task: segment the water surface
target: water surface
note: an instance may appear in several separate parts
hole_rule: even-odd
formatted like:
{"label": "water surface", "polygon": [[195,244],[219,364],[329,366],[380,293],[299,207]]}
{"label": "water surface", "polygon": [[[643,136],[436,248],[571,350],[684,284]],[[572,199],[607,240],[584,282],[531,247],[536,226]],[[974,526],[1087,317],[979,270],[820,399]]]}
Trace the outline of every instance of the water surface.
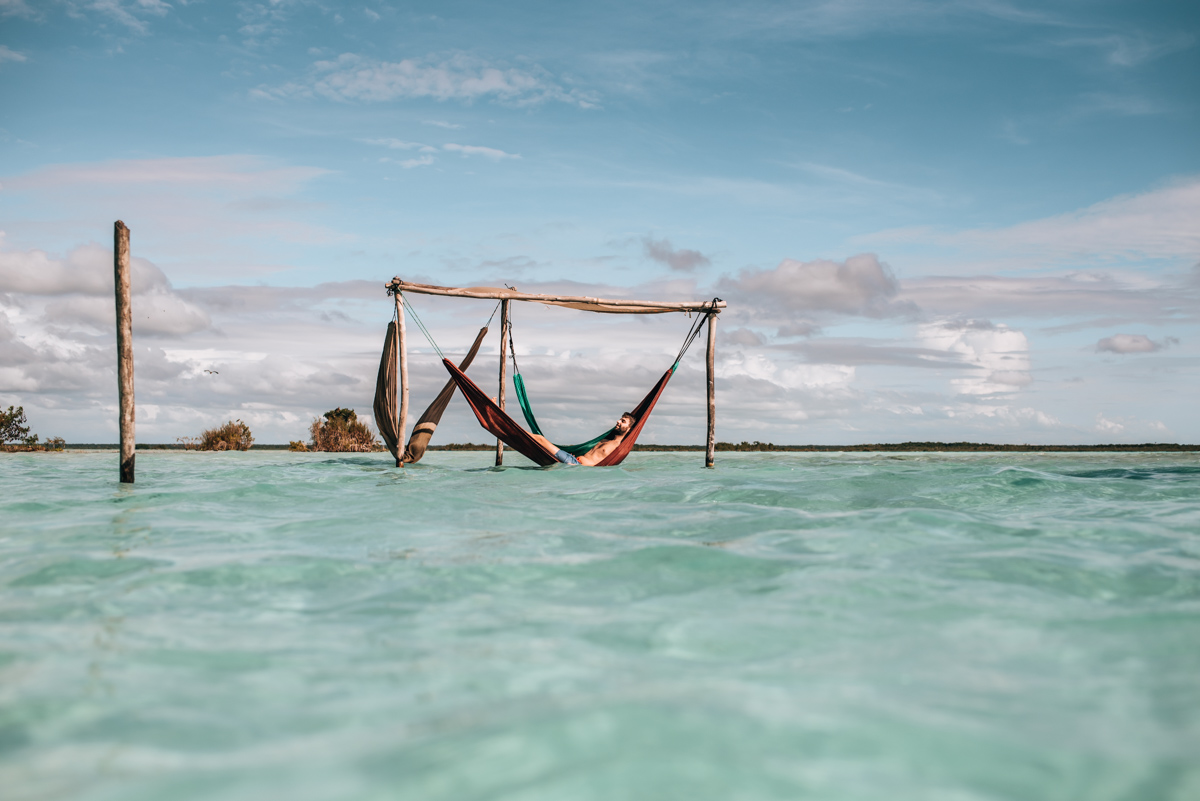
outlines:
{"label": "water surface", "polygon": [[703,471],[700,454],[633,454],[621,468],[489,469],[485,453],[430,453],[420,465],[396,471],[379,455],[139,453],[137,485],[119,487],[115,453],[0,454],[0,785],[5,799],[933,799],[1198,799],[1200,790],[1200,458],[1186,454],[719,454],[718,470]]}

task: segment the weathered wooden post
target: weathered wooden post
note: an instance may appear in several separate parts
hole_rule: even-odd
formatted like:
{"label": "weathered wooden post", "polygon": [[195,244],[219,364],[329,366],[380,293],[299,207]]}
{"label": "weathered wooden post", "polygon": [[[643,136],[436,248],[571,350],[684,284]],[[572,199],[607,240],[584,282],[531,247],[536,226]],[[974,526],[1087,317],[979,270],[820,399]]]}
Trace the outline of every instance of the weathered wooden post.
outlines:
{"label": "weathered wooden post", "polygon": [[[498,407],[503,411],[506,405],[506,378],[507,346],[509,334],[509,300],[504,298],[501,302],[499,381],[499,388],[497,398]],[[504,442],[497,438],[495,464],[500,467],[503,462]]]}
{"label": "weathered wooden post", "polygon": [[405,316],[403,304],[403,298],[399,290],[394,293],[397,322],[399,377],[401,386],[400,391],[400,402],[398,416],[398,448],[397,467],[403,467],[402,457],[404,452],[406,438],[406,428],[409,400],[409,386]]}
{"label": "weathered wooden post", "polygon": [[707,445],[705,463],[705,468],[713,468],[715,463],[715,342],[715,325],[718,314],[711,311],[708,315],[707,349],[706,360],[707,386]]}
{"label": "weathered wooden post", "polygon": [[134,361],[132,339],[130,230],[121,220],[114,222],[114,276],[116,323],[116,338],[118,366],[120,454],[119,479],[121,483],[135,483],[135,416]]}

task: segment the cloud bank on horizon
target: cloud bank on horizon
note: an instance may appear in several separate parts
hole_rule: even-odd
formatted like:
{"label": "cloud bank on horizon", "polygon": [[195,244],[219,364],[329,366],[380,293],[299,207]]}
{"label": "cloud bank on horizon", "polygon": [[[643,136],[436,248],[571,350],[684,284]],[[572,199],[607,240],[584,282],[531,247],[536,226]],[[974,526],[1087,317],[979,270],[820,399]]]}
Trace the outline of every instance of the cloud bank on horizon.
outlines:
{"label": "cloud bank on horizon", "polygon": [[[525,290],[622,297],[727,299],[718,327],[718,438],[823,443],[969,439],[1005,442],[1200,441],[1193,398],[1200,389],[1200,151],[1193,142],[1200,102],[1200,12],[1145,4],[846,2],[633,5],[561,9],[550,19],[538,7],[370,2],[357,10],[291,2],[213,6],[140,1],[41,6],[14,0],[0,3],[0,356],[0,405],[23,404],[37,432],[83,442],[114,439],[116,387],[112,326],[111,223],[120,217],[133,229],[139,439],[165,442],[234,417],[248,421],[260,443],[301,438],[311,417],[338,405],[369,413],[380,343],[392,307],[381,287],[391,275],[450,285],[511,284]],[[522,304],[513,310],[517,353],[546,428],[563,441],[588,433],[639,398],[672,357],[689,322],[685,317],[615,318]],[[691,353],[665,398],[645,441],[702,442],[704,421],[702,357]],[[420,297],[413,302],[446,351],[464,348],[491,312],[489,304]],[[428,344],[414,338],[413,401],[419,407],[445,380]],[[438,431],[445,442],[487,439],[458,401]],[[494,370],[495,342],[472,371],[481,382]]]}

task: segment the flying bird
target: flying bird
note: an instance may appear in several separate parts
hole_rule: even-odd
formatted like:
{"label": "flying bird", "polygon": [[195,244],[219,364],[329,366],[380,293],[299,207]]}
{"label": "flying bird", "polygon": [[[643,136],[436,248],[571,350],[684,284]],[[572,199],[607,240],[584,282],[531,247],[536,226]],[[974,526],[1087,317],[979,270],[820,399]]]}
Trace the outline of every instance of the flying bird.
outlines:
{"label": "flying bird", "polygon": [[219,372],[218,371],[205,369],[204,372],[210,374],[219,374]]}

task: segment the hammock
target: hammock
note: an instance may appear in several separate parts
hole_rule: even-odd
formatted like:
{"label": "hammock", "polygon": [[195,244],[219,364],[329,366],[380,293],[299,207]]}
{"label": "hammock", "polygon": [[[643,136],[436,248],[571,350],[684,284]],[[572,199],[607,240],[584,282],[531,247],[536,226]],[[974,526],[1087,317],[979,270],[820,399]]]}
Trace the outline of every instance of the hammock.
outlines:
{"label": "hammock", "polygon": [[[538,423],[532,409],[526,386],[517,361],[515,345],[513,341],[511,316],[508,327],[509,349],[513,366],[513,381],[518,402],[526,422],[533,433],[545,436]],[[572,445],[559,445],[560,449],[577,457],[587,453],[614,433],[615,428],[611,428],[601,434],[585,442]],[[698,316],[690,329],[671,369],[671,374],[675,371],[687,350],[698,335],[706,317]]]}
{"label": "hammock", "polygon": [[[421,416],[415,425],[403,456],[403,463],[415,463],[421,459],[436,428],[454,393],[457,384],[449,379],[434,400]],[[484,338],[488,332],[488,327],[484,326],[479,332],[466,357],[460,362],[459,369],[464,370],[468,369],[479,349]]]}
{"label": "hammock", "polygon": [[[443,359],[443,364],[457,385],[483,427],[518,452],[540,465],[547,466],[558,462],[537,441],[508,415],[480,388],[461,370],[456,367],[449,360]],[[596,466],[613,466],[621,463],[631,451],[641,430],[678,365],[677,361],[658,381],[630,414],[635,418],[635,422],[614,451],[602,460]]]}
{"label": "hammock", "polygon": [[[415,463],[423,457],[432,436],[454,393],[457,384],[452,380],[448,381],[414,426],[402,457],[398,455],[399,435],[396,402],[397,389],[396,370],[396,354],[398,347],[398,336],[395,321],[389,323],[378,373],[374,409],[376,422],[388,450],[399,463]],[[467,355],[460,364],[460,370],[467,370],[477,353],[489,329],[485,325],[479,332]]]}
{"label": "hammock", "polygon": [[[513,380],[519,406],[530,429],[535,434],[544,435],[539,426],[532,410],[523,378],[516,366],[516,361],[513,357],[514,371]],[[579,456],[588,452],[612,434],[615,429],[611,428],[608,431],[586,442],[573,445],[565,445],[559,446],[562,450],[575,456]]]}
{"label": "hammock", "polygon": [[378,373],[373,409],[376,425],[385,444],[399,466],[400,460],[398,448],[399,435],[397,416],[397,388],[396,359],[398,348],[398,331],[395,321],[391,321],[388,325]]}
{"label": "hammock", "polygon": [[[516,350],[512,335],[512,324],[510,316],[508,328],[509,350],[513,366],[513,381],[517,399],[523,415],[532,432],[544,436],[535,417],[529,400],[527,390],[516,357]],[[561,450],[577,457],[587,453],[613,433],[614,429],[609,430],[590,440],[579,444],[559,446]]]}

